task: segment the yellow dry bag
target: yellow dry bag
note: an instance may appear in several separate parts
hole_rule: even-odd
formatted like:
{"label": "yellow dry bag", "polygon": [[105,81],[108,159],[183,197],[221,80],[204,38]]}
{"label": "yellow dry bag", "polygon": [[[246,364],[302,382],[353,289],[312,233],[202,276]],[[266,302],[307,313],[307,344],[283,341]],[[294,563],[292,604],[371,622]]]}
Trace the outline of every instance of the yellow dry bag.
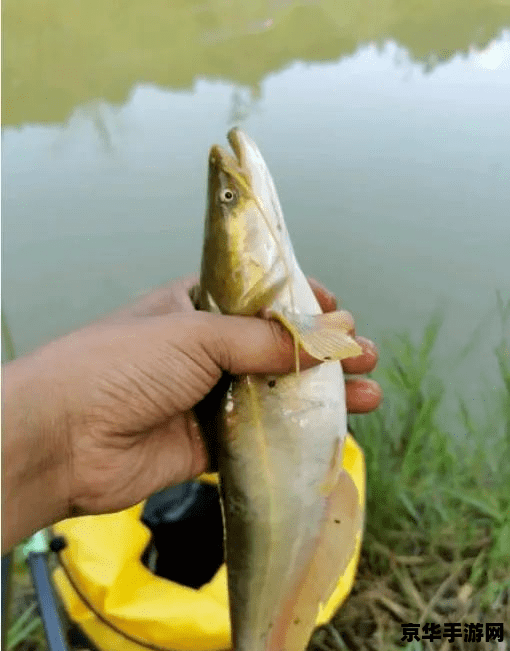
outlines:
{"label": "yellow dry bag", "polygon": [[[203,475],[183,489],[168,519],[163,511],[158,524],[169,540],[166,551],[160,548],[156,564],[164,568],[167,576],[178,577],[173,580],[157,575],[150,569],[154,535],[142,520],[146,503],[112,514],[74,518],[53,526],[53,535],[65,538],[65,546],[59,554],[60,566],[54,571],[54,581],[67,613],[97,648],[106,651],[139,651],[146,649],[165,651],[217,651],[231,649],[226,572],[221,549],[222,534],[216,475]],[[356,549],[330,600],[319,613],[317,625],[327,622],[343,602],[352,588],[359,557],[362,532],[360,528]],[[357,485],[362,509],[365,504],[365,473],[363,453],[352,437],[348,436],[344,449],[343,466]],[[191,519],[179,519],[179,509],[184,510],[202,527],[190,537],[185,533]],[[157,504],[152,513],[153,519],[158,517]]]}

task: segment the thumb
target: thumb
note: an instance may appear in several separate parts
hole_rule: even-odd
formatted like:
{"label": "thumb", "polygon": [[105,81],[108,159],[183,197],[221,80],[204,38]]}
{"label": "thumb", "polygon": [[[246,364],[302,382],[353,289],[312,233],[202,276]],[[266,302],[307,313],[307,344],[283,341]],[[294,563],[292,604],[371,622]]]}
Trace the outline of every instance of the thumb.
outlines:
{"label": "thumb", "polygon": [[[233,375],[254,374],[283,374],[295,371],[295,346],[291,334],[277,321],[254,317],[220,315],[207,313],[211,328],[212,335],[211,344],[207,351],[214,361],[225,371]],[[321,362],[300,348],[299,355],[300,368],[304,370]]]}

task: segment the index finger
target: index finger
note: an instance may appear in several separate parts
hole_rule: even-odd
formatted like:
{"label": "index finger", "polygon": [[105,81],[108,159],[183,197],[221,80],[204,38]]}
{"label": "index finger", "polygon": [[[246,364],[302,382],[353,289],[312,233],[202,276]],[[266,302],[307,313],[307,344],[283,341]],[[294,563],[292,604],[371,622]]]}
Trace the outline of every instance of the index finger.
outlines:
{"label": "index finger", "polygon": [[189,312],[195,310],[189,293],[192,287],[198,283],[199,279],[198,274],[191,274],[172,281],[141,296],[133,303],[107,316],[104,320],[116,320],[134,317],[159,316],[175,312]]}
{"label": "index finger", "polygon": [[132,316],[156,316],[179,311],[191,311],[195,310],[189,294],[190,289],[198,282],[198,274],[191,274],[172,281],[150,292],[146,295],[142,297],[130,308]]}

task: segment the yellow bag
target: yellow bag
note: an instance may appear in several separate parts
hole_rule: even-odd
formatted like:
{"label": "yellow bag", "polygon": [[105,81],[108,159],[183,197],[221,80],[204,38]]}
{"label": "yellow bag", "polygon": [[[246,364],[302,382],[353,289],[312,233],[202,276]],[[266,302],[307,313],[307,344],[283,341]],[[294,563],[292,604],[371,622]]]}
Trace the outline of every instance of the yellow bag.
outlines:
{"label": "yellow bag", "polygon": [[[141,558],[151,539],[151,531],[139,520],[145,504],[141,503],[127,510],[112,514],[74,518],[53,526],[54,535],[65,537],[67,545],[59,554],[60,566],[54,571],[54,581],[70,619],[78,624],[96,646],[105,651],[138,651],[145,649],[168,651],[219,651],[231,649],[231,642],[227,590],[226,567],[222,565],[210,582],[196,590],[154,575],[142,562]],[[326,623],[343,602],[352,588],[359,558],[362,533],[360,528],[356,549],[329,602],[320,610],[316,625]],[[365,502],[365,472],[363,452],[349,434],[344,449],[343,465],[356,484],[363,510]],[[217,484],[217,475],[201,475],[200,481]],[[204,546],[207,545],[207,532],[204,531]]]}

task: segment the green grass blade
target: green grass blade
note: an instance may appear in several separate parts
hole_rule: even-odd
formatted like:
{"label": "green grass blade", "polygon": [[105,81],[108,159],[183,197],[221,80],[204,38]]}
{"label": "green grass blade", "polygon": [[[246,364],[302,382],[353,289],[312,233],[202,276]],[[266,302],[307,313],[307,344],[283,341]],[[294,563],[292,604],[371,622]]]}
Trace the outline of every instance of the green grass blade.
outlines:
{"label": "green grass blade", "polygon": [[28,607],[9,629],[7,637],[7,651],[10,651],[15,648],[18,644],[24,640],[40,626],[43,625],[39,616],[33,616],[37,609],[37,604],[34,602]]}

